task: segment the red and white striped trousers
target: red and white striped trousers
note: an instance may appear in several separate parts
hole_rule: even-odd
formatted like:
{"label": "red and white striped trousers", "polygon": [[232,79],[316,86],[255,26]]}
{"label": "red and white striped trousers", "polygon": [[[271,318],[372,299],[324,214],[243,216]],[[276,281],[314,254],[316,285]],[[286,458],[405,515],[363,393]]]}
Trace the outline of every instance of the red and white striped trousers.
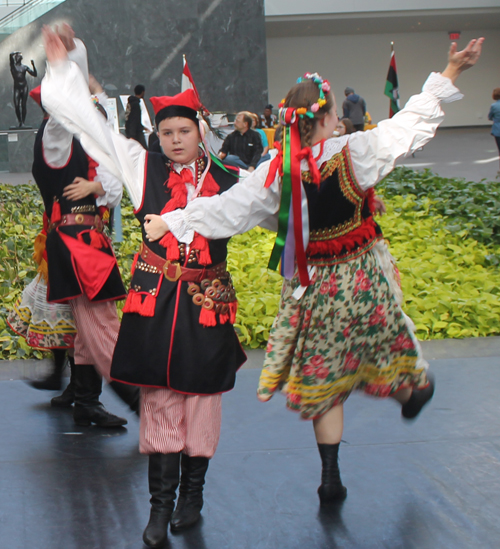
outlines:
{"label": "red and white striped trousers", "polygon": [[118,335],[120,324],[116,309],[116,303],[112,301],[93,303],[84,295],[71,300],[70,303],[77,331],[74,343],[76,364],[92,364],[104,379],[109,382],[112,358]]}
{"label": "red and white striped trousers", "polygon": [[181,451],[190,456],[200,456],[210,458],[214,455],[220,438],[221,418],[221,395],[189,395],[181,394],[165,388],[141,388],[140,439],[139,449],[141,453],[149,454],[154,453],[176,453]]}

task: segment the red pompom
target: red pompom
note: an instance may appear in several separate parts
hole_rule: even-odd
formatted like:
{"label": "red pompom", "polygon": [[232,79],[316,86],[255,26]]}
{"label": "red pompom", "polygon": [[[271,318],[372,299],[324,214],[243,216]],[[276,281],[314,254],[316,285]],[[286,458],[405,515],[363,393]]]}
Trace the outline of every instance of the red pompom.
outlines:
{"label": "red pompom", "polygon": [[54,201],[52,208],[51,221],[54,224],[58,224],[61,220],[61,212],[60,205],[58,201]]}
{"label": "red pompom", "polygon": [[200,324],[206,327],[211,327],[216,326],[217,323],[215,310],[213,308],[209,310],[202,306],[200,314],[199,319]]}

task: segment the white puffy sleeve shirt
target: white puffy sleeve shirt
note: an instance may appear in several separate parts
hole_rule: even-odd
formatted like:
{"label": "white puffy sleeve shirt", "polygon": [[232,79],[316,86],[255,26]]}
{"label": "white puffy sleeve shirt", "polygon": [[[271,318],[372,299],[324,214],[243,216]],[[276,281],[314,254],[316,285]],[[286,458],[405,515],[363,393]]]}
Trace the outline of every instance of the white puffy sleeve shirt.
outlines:
{"label": "white puffy sleeve shirt", "polygon": [[[398,158],[421,147],[431,140],[444,117],[441,104],[454,101],[463,97],[450,80],[438,73],[431,73],[424,85],[421,93],[410,98],[405,107],[392,118],[381,122],[375,129],[325,141],[322,154],[317,160],[318,167],[344,148],[349,147],[352,164],[358,184],[364,191],[374,186],[393,169]],[[66,61],[47,66],[46,75],[42,83],[42,102],[50,114],[70,132],[76,135],[87,152],[91,156],[125,184],[135,208],[140,205],[143,193],[146,152],[137,142],[113,133],[105,124],[103,119],[91,105],[89,92],[80,70],[74,62]],[[276,230],[281,188],[278,175],[267,189],[265,185],[270,165],[269,161],[262,164],[223,194],[210,197],[199,197],[189,202],[185,209],[167,213],[162,216],[177,239],[187,244],[191,242],[195,231],[209,239],[226,238],[246,231],[258,225]],[[315,158],[320,152],[320,144],[312,148]],[[304,170],[308,170],[306,161],[302,161]],[[272,160],[277,152],[271,151]]]}
{"label": "white puffy sleeve shirt", "polygon": [[[462,95],[449,79],[438,73],[431,73],[424,85],[421,93],[410,98],[405,107],[392,118],[381,122],[372,130],[326,140],[321,154],[317,160],[318,167],[347,146],[350,152],[352,164],[358,184],[364,191],[374,186],[393,169],[398,158],[416,150],[430,141],[445,117],[440,104],[460,99]],[[264,187],[270,163],[265,161],[252,173],[221,195],[208,198],[199,198],[188,204],[186,208],[165,214],[162,217],[178,240],[189,244],[195,231],[208,238],[225,238],[248,230],[257,225],[277,229],[276,215],[279,209],[281,187],[278,175],[269,188]],[[313,146],[313,154],[315,158],[320,154],[320,144]],[[302,170],[308,170],[307,162],[302,160]]]}

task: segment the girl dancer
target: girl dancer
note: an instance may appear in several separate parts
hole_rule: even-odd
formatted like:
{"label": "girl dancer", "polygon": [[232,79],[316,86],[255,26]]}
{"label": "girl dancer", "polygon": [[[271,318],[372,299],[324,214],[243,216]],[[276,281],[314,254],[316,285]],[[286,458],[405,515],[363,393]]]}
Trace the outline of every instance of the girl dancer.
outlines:
{"label": "girl dancer", "polygon": [[377,248],[383,234],[373,219],[373,187],[392,170],[397,158],[422,146],[430,140],[444,117],[441,104],[461,98],[454,82],[458,76],[477,62],[484,39],[472,40],[461,53],[452,43],[446,68],[442,74],[432,73],[424,85],[422,93],[412,97],[402,111],[373,130],[329,139],[338,123],[335,102],[328,82],[315,74],[306,74],[289,92],[282,104],[281,123],[285,127],[282,151],[248,178],[221,196],[193,201],[186,208],[153,218],[147,228],[148,239],[157,240],[170,230],[181,243],[189,244],[194,230],[208,238],[222,238],[247,230],[276,213],[280,201],[278,235],[269,265],[276,266],[280,256],[285,279],[279,312],[272,330],[258,389],[259,400],[266,401],[280,388],[287,395],[287,407],[300,413],[303,419],[312,419],[322,463],[322,482],[318,490],[321,504],[331,504],[347,497],[338,469],[338,451],[343,429],[343,403],[354,389],[375,396],[392,397],[401,403],[402,417],[413,420],[433,395],[434,383],[419,354],[419,347],[393,288],[394,270],[387,260],[387,254]]}

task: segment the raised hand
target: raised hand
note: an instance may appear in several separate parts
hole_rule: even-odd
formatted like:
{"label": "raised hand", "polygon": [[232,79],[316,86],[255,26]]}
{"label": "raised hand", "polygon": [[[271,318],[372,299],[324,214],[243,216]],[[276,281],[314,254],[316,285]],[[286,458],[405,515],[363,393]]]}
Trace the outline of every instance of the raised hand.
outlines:
{"label": "raised hand", "polygon": [[74,31],[71,26],[66,23],[63,23],[62,27],[56,26],[56,32],[63,43],[67,51],[71,51],[76,48],[74,41],[75,35]]}
{"label": "raised hand", "polygon": [[464,50],[461,51],[457,51],[457,44],[453,41],[451,45],[448,56],[448,64],[445,70],[442,74],[451,79],[453,83],[461,73],[475,65],[481,55],[482,45],[485,39],[482,37],[480,38],[471,40]]}
{"label": "raised hand", "polygon": [[44,26],[42,29],[43,40],[48,62],[51,63],[56,63],[64,60],[68,58],[66,49],[63,43],[58,35],[48,26]]}

